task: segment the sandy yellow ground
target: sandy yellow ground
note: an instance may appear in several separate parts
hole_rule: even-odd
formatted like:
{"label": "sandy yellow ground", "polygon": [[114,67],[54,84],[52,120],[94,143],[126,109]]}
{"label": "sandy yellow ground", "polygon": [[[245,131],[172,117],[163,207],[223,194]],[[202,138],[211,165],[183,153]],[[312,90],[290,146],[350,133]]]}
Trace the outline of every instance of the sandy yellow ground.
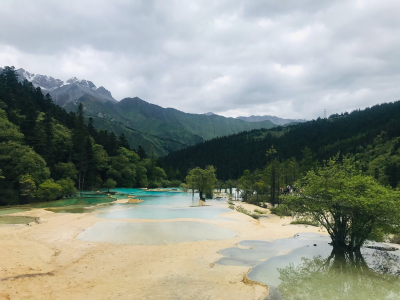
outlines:
{"label": "sandy yellow ground", "polygon": [[[76,239],[77,235],[95,223],[105,221],[97,218],[92,214],[57,214],[41,209],[18,214],[40,217],[42,224],[0,226],[0,299],[123,299],[157,299],[168,300],[188,299],[203,300],[219,299],[240,300],[263,299],[268,291],[265,287],[242,282],[244,275],[249,271],[248,267],[223,266],[214,264],[221,256],[217,251],[233,246],[242,240],[249,239],[271,240],[293,236],[296,232],[318,232],[318,228],[299,225],[289,225],[290,218],[281,219],[275,215],[257,221],[243,214],[233,211],[222,216],[234,219],[230,221],[191,219],[179,219],[167,221],[195,221],[211,223],[221,227],[237,231],[238,235],[233,239],[217,241],[189,242],[172,245],[142,246],[138,245],[121,245],[99,242],[87,242]],[[129,222],[165,222],[165,220],[123,220]],[[246,204],[242,204],[246,209],[253,210],[258,207]]]}

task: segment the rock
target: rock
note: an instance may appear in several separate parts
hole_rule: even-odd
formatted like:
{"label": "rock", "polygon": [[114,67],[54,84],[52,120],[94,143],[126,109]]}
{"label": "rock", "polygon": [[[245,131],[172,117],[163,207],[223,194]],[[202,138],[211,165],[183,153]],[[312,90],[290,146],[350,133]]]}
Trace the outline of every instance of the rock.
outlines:
{"label": "rock", "polygon": [[144,201],[140,199],[134,199],[132,198],[128,200],[128,203],[139,203]]}

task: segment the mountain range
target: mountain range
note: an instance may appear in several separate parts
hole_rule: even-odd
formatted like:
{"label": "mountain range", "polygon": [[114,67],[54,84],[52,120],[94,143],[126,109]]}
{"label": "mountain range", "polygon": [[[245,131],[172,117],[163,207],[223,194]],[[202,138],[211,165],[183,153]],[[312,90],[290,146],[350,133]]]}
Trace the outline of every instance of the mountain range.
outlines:
{"label": "mountain range", "polygon": [[153,148],[157,155],[163,156],[169,153],[216,137],[220,137],[256,129],[277,127],[277,123],[267,119],[255,121],[223,117],[212,113],[202,114],[190,114],[171,108],[164,108],[145,101],[137,97],[127,98],[117,101],[107,89],[102,86],[98,87],[91,81],[73,77],[65,81],[45,75],[33,74],[21,68],[16,71],[20,81],[28,80],[36,87],[40,87],[44,94],[49,93],[55,103],[69,111],[76,111],[79,103],[83,104],[86,118],[93,117],[95,128],[100,128],[120,134],[124,133],[131,147],[136,148],[140,145],[148,152]]}
{"label": "mountain range", "polygon": [[274,116],[267,115],[261,116],[255,116],[253,115],[248,117],[242,116],[236,117],[236,119],[242,120],[248,122],[260,122],[268,120],[272,122],[277,125],[282,126],[291,123],[302,123],[308,121],[304,119],[285,119]]}

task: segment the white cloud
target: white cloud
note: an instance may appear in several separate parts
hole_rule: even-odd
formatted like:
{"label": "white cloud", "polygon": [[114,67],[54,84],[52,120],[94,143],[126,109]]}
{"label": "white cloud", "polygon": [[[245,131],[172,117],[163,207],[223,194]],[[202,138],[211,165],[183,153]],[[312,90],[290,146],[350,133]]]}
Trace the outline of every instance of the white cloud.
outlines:
{"label": "white cloud", "polygon": [[5,0],[0,11],[0,66],[11,65],[24,68],[30,72],[49,75],[64,80],[74,76],[90,80],[109,89],[116,99],[136,96],[165,107],[173,107],[187,112],[200,113],[211,111],[228,116],[260,114],[271,114],[288,118],[318,118],[326,108],[329,114],[400,99],[400,59],[400,21],[398,17],[398,0],[332,1],[291,0],[285,1],[232,0],[204,1],[163,0],[141,1],[74,0],[66,2]]}

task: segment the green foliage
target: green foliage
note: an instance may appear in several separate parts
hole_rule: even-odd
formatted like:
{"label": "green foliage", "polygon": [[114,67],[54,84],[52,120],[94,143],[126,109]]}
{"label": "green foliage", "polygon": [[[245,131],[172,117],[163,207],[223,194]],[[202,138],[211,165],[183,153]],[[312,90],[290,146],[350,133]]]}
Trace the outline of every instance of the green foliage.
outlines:
{"label": "green foliage", "polygon": [[18,182],[19,177],[23,174],[27,174],[31,175],[37,185],[49,178],[50,173],[43,158],[33,151],[33,149],[27,146],[19,144],[13,141],[6,142],[0,143],[0,162],[3,171],[8,181]]}
{"label": "green foliage", "polygon": [[270,208],[271,213],[277,215],[281,217],[288,216],[293,216],[293,213],[286,204],[281,204],[276,207],[274,207]]}
{"label": "green foliage", "polygon": [[390,190],[379,184],[374,178],[362,174],[356,167],[354,160],[344,157],[342,164],[338,160],[338,155],[326,162],[324,166],[308,172],[306,176],[296,183],[297,193],[283,197],[284,203],[300,217],[317,222],[326,228],[332,239],[333,245],[339,247],[345,247],[350,250],[358,250],[365,241],[383,232],[389,233],[394,231],[400,224],[400,200],[399,193]]}
{"label": "green foliage", "polygon": [[109,190],[115,188],[117,186],[117,182],[110,178],[109,179],[108,178],[104,184],[104,189],[105,187],[108,191],[109,193]]}
{"label": "green foliage", "polygon": [[337,249],[333,249],[331,254],[324,256],[318,255],[311,258],[306,256],[296,264],[289,263],[283,268],[278,268],[280,283],[278,287],[283,299],[290,299],[305,300],[314,299],[335,300],[339,299],[343,300],[364,299],[395,299],[400,297],[400,284],[397,271],[399,266],[398,260],[395,255],[391,256],[387,251],[377,251],[368,258],[369,262],[365,260],[361,253],[356,253],[341,251]]}
{"label": "green foliage", "polygon": [[185,192],[189,191],[187,190],[189,189],[187,184],[183,183],[180,185],[180,189]]}
{"label": "green foliage", "polygon": [[71,197],[76,196],[77,192],[76,188],[75,187],[74,181],[68,178],[66,179],[62,179],[57,181],[56,184],[60,185],[61,187],[61,193],[62,197]]}
{"label": "green foliage", "polygon": [[17,126],[8,120],[6,112],[4,110],[0,109],[0,142],[5,142],[9,141],[20,142],[24,139],[24,135],[20,132],[18,126]]}
{"label": "green foliage", "polygon": [[214,186],[217,181],[215,174],[215,168],[212,166],[207,166],[204,170],[198,167],[190,170],[186,178],[186,182],[188,183],[190,187],[199,190],[200,199],[203,199],[203,194],[209,197],[212,197],[212,193],[214,189]]}
{"label": "green foliage", "polygon": [[77,178],[77,174],[78,172],[74,164],[71,162],[65,163],[61,162],[53,166],[51,174],[53,178],[57,180],[60,179],[68,179],[76,180]]}
{"label": "green foliage", "polygon": [[36,185],[34,180],[32,176],[28,174],[24,175],[22,175],[19,180],[20,192],[20,193],[22,196],[26,196],[28,199],[32,199],[34,195],[34,193],[36,189]]}
{"label": "green foliage", "polygon": [[244,201],[248,201],[251,196],[252,196],[253,192],[253,177],[249,170],[245,170],[243,173],[243,175],[238,181],[238,187],[241,191],[241,194]]}
{"label": "green foliage", "polygon": [[[177,169],[183,174],[193,165],[201,167],[212,164],[217,170],[217,177],[222,180],[240,178],[246,169],[253,173],[262,166],[266,166],[271,161],[270,157],[265,156],[265,152],[273,146],[278,152],[277,158],[280,163],[294,157],[299,164],[295,171],[296,177],[314,167],[337,153],[357,155],[357,160],[362,161],[366,167],[363,171],[372,175],[376,166],[382,178],[381,184],[390,184],[386,181],[385,169],[388,162],[392,161],[399,165],[400,152],[398,147],[400,132],[400,100],[393,103],[380,104],[364,110],[356,110],[339,118],[319,119],[291,126],[266,129],[255,130],[213,139],[169,154],[163,160],[165,164]],[[292,181],[288,175],[288,185]],[[382,132],[386,134],[377,139]]]}
{"label": "green foliage", "polygon": [[240,205],[239,206],[235,206],[234,209],[239,212],[247,215],[253,218],[258,220],[259,219],[259,215],[257,214],[252,213],[249,211],[245,209]]}
{"label": "green foliage", "polygon": [[258,214],[265,214],[267,213],[258,209],[255,209],[254,212]]}
{"label": "green foliage", "polygon": [[233,190],[233,189],[236,185],[236,182],[233,180],[230,179],[225,182],[225,186],[229,189],[229,193],[232,194]]}
{"label": "green foliage", "polygon": [[[113,180],[121,187],[147,187],[150,179],[152,185],[174,185],[179,186],[180,182],[174,175],[180,173],[169,167],[171,178],[167,177],[158,158],[154,155],[146,160],[144,152],[142,159],[132,150],[127,137],[127,131],[115,131],[95,130],[95,118],[89,118],[88,124],[85,123],[84,111],[88,111],[81,102],[76,113],[68,112],[53,103],[49,94],[43,95],[41,88],[36,88],[28,81],[19,83],[14,67],[6,67],[0,75],[0,169],[4,175],[0,175],[0,205],[23,204],[30,202],[36,194],[36,200],[46,201],[61,197],[68,197],[76,194],[76,186],[79,190],[100,188],[109,178]],[[151,141],[148,148],[153,141],[151,137],[146,138]]]}
{"label": "green foliage", "polygon": [[320,224],[317,222],[311,220],[303,219],[297,219],[293,221],[289,224],[297,224],[313,226],[318,227]]}
{"label": "green foliage", "polygon": [[39,185],[38,189],[36,190],[35,195],[39,200],[44,201],[49,201],[54,200],[58,198],[62,195],[62,188],[59,184],[54,182],[54,180],[50,179],[47,180]]}

